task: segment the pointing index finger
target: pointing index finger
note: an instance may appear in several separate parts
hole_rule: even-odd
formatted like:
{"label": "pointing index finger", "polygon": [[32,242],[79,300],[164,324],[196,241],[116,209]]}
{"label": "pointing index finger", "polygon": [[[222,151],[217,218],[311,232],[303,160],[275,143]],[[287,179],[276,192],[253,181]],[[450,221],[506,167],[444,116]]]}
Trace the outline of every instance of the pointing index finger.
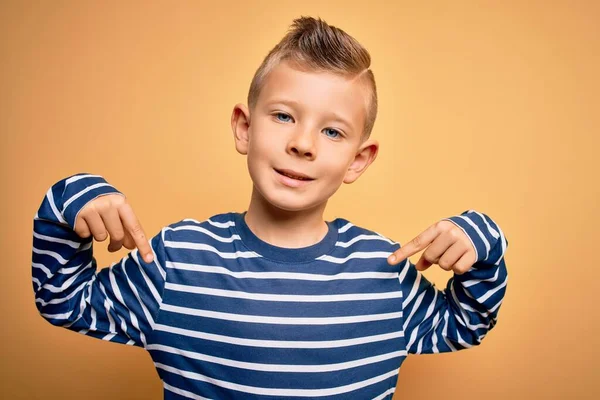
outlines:
{"label": "pointing index finger", "polygon": [[119,210],[120,216],[124,224],[125,229],[129,232],[145,262],[153,262],[153,253],[145,233],[141,225],[129,204],[125,203]]}
{"label": "pointing index finger", "polygon": [[420,234],[407,243],[391,255],[389,259],[394,265],[409,257],[417,253],[425,248],[437,237],[438,233],[435,229],[435,225],[432,225]]}

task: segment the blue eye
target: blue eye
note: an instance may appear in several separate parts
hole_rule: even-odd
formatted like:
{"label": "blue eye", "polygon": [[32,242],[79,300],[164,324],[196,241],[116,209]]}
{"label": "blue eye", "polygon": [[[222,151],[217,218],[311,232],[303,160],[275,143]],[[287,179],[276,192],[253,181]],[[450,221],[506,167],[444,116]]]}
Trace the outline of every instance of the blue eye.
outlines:
{"label": "blue eye", "polygon": [[326,132],[329,131],[334,133],[336,135],[334,136],[330,136],[326,134],[326,136],[333,138],[336,138],[340,136],[340,134],[337,130],[329,128],[326,128],[325,130]]}
{"label": "blue eye", "polygon": [[279,113],[275,114],[277,119],[283,122],[289,122],[289,119],[284,121],[279,118],[279,116],[283,116],[287,118],[292,118],[288,115],[283,113]]}

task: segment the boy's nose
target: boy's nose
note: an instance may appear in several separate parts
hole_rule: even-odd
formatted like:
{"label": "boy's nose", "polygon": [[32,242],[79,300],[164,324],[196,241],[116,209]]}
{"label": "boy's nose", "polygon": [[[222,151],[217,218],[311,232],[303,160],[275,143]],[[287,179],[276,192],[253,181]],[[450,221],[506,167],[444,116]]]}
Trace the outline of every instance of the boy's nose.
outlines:
{"label": "boy's nose", "polygon": [[312,133],[308,131],[304,131],[295,134],[290,140],[288,144],[288,152],[313,159],[316,154],[315,139]]}

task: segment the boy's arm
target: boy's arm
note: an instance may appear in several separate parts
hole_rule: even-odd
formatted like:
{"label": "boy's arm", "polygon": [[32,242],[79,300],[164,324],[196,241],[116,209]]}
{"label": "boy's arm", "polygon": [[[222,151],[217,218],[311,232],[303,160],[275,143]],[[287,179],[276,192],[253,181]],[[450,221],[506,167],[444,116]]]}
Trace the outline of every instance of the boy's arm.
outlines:
{"label": "boy's arm", "polygon": [[81,238],[73,229],[78,213],[89,202],[102,195],[121,193],[98,175],[79,174],[58,182],[49,189],[34,219],[32,262],[32,279],[36,305],[41,315],[53,325],[62,326],[80,333],[110,341],[141,346],[145,346],[145,335],[152,331],[161,302],[166,275],[165,268],[164,229],[150,240],[155,259],[147,264],[135,249],[119,262],[98,271],[92,248],[93,237]]}
{"label": "boy's arm", "polygon": [[496,324],[498,312],[506,290],[507,274],[504,256],[508,243],[498,225],[486,215],[470,210],[458,216],[447,218],[465,232],[476,249],[477,260],[470,270],[462,274],[455,274],[448,282],[444,291],[439,290],[423,276],[407,258],[400,272],[399,279],[404,292],[403,303],[404,329],[408,352],[414,354],[435,353],[455,351],[478,345],[488,332]]}

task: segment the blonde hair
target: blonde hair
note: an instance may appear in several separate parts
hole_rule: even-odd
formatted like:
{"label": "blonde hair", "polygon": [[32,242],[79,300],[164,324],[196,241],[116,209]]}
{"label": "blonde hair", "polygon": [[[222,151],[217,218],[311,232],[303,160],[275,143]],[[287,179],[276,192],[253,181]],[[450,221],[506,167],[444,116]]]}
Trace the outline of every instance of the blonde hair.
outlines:
{"label": "blonde hair", "polygon": [[365,124],[363,131],[362,140],[366,140],[370,135],[374,125],[377,113],[377,91],[373,72],[369,69],[371,62],[370,54],[358,41],[344,31],[321,20],[303,16],[294,20],[288,32],[284,37],[267,55],[255,73],[251,83],[248,95],[248,108],[253,111],[266,78],[275,66],[284,61],[290,61],[297,69],[319,72],[330,72],[349,77],[357,77],[365,82],[370,91],[371,95],[367,103]]}

